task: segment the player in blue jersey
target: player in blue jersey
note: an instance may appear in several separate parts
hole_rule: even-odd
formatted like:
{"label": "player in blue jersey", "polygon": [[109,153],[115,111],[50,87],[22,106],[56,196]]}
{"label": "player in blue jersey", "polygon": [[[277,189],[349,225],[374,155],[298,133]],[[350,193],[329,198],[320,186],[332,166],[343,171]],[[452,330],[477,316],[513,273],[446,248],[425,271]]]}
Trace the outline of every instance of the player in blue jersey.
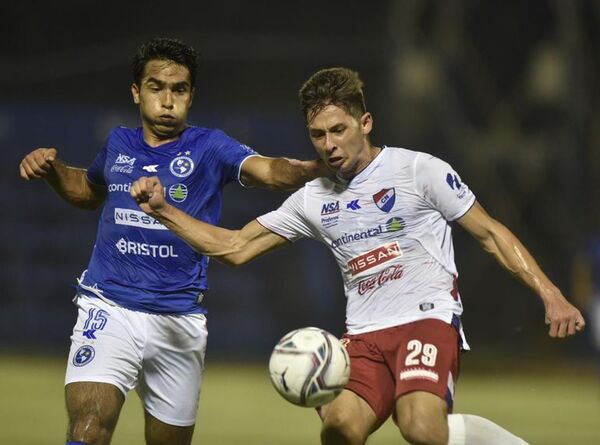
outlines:
{"label": "player in blue jersey", "polygon": [[145,437],[148,444],[189,444],[193,433],[203,372],[207,333],[202,299],[207,286],[207,258],[196,252],[159,222],[140,211],[129,193],[130,185],[142,175],[157,175],[166,187],[166,200],[199,220],[214,224],[219,221],[223,185],[233,181],[249,186],[291,190],[328,171],[321,162],[264,157],[219,130],[188,125],[187,118],[193,98],[197,66],[195,50],[175,39],[153,39],[140,47],[133,60],[133,82],[131,89],[134,103],[140,108],[141,128],[115,127],[89,169],[76,168],[60,160],[56,148],[38,148],[26,156],[19,165],[22,179],[43,178],[66,202],[85,209],[95,209],[103,205],[95,244],[89,265],[78,280],[77,293],[78,319],[74,328],[66,375],[66,402],[69,419],[68,444],[106,444],[110,442],[125,396],[129,390],[136,388],[145,407]]}
{"label": "player in blue jersey", "polygon": [[460,349],[466,349],[460,321],[462,306],[456,285],[457,271],[455,266],[450,221],[455,221],[470,233],[501,265],[538,295],[543,302],[550,336],[564,338],[584,329],[585,322],[580,313],[542,271],[532,256],[512,232],[485,212],[472,192],[448,164],[430,155],[395,147],[376,147],[369,141],[374,119],[365,107],[361,81],[356,73],[344,67],[318,71],[303,86],[300,95],[311,141],[320,157],[336,172],[336,178],[320,178],[310,182],[287,199],[279,209],[261,216],[236,232],[211,226],[185,214],[165,200],[160,177],[141,178],[132,185],[131,192],[143,210],[179,235],[198,251],[231,265],[241,265],[262,254],[303,237],[319,240],[329,247],[340,267],[347,299],[346,318],[348,332],[344,337],[351,364],[350,381],[338,398],[319,409],[322,420],[321,443],[325,445],[361,445],[392,414],[401,433],[409,443],[435,445],[524,445],[524,441],[492,422],[479,416],[452,413],[455,383],[458,377]]}

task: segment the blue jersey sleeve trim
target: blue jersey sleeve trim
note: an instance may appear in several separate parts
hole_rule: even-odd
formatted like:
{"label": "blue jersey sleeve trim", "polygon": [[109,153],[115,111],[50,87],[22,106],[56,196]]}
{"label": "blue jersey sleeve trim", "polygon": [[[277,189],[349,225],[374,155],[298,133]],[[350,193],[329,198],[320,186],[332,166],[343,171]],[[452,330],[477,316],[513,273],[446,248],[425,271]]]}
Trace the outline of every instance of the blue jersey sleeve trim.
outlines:
{"label": "blue jersey sleeve trim", "polygon": [[253,186],[249,186],[244,184],[241,180],[241,176],[242,168],[243,165],[249,158],[254,157],[266,157],[259,154],[250,154],[242,160],[239,166],[237,177],[237,180],[240,185],[245,188],[253,188]]}

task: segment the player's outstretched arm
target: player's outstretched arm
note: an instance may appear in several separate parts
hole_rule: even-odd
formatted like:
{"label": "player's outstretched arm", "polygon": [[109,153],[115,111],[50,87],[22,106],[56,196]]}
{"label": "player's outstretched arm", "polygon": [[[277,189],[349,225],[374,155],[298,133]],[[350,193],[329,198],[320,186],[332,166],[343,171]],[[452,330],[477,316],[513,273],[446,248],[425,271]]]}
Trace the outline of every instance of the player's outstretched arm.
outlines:
{"label": "player's outstretched arm", "polygon": [[105,198],[106,194],[106,190],[101,187],[94,186],[88,182],[85,169],[68,166],[58,159],[56,148],[38,148],[24,157],[19,166],[20,176],[25,180],[38,179],[42,178],[46,180],[51,187],[66,201],[75,206],[86,209],[95,209],[101,205]]}
{"label": "player's outstretched arm", "polygon": [[549,326],[549,336],[563,338],[576,333],[584,328],[585,322],[579,310],[569,303],[558,288],[553,284],[543,272],[533,257],[513,233],[507,228],[488,214],[477,201],[468,212],[458,220],[459,224],[480,242],[484,250],[493,255],[502,266],[537,293],[543,301],[545,308],[545,321]]}
{"label": "player's outstretched arm", "polygon": [[214,226],[196,219],[166,202],[162,185],[157,177],[142,177],[132,184],[130,193],[144,212],[156,219],[189,244],[196,250],[204,255],[212,257],[230,266],[240,266],[269,251],[288,243],[286,239],[272,232],[253,220],[240,230],[230,230]]}
{"label": "player's outstretched arm", "polygon": [[312,160],[302,161],[293,159],[281,158],[274,158],[258,156],[249,157],[242,165],[241,172],[241,181],[243,185],[262,187],[270,189],[291,191],[300,188],[307,182],[319,177],[328,176],[332,176],[333,172],[326,167],[325,163],[321,160]]}

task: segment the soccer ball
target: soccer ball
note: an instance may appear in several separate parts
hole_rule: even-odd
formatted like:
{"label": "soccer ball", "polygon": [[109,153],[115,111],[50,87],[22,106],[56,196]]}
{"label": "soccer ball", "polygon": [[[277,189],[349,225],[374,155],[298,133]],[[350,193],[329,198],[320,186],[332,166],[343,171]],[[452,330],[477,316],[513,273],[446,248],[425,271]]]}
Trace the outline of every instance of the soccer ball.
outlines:
{"label": "soccer ball", "polygon": [[307,407],[318,407],[330,402],[341,393],[349,378],[350,370],[350,361],[346,349],[336,337],[327,331],[313,327],[307,327],[292,331],[284,336],[276,345],[271,355],[269,363],[270,378],[276,390],[287,400],[296,405]]}

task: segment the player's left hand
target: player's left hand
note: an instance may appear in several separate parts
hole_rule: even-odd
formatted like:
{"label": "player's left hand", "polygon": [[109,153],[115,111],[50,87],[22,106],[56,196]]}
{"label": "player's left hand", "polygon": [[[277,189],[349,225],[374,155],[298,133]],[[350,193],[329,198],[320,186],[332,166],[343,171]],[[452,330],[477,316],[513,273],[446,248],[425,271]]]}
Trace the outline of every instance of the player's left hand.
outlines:
{"label": "player's left hand", "polygon": [[300,168],[304,170],[312,177],[324,177],[335,178],[335,172],[328,167],[326,163],[321,160],[323,159],[309,160],[301,160],[290,158],[285,158],[294,166]]}
{"label": "player's left hand", "polygon": [[574,335],[578,332],[583,330],[585,326],[585,321],[580,311],[571,304],[561,295],[546,302],[545,324],[549,325],[549,336],[555,338],[564,338],[568,336]]}
{"label": "player's left hand", "polygon": [[161,212],[167,204],[164,195],[164,189],[158,177],[146,177],[142,176],[132,184],[130,191],[130,195],[135,199],[141,210],[155,218],[159,216]]}

